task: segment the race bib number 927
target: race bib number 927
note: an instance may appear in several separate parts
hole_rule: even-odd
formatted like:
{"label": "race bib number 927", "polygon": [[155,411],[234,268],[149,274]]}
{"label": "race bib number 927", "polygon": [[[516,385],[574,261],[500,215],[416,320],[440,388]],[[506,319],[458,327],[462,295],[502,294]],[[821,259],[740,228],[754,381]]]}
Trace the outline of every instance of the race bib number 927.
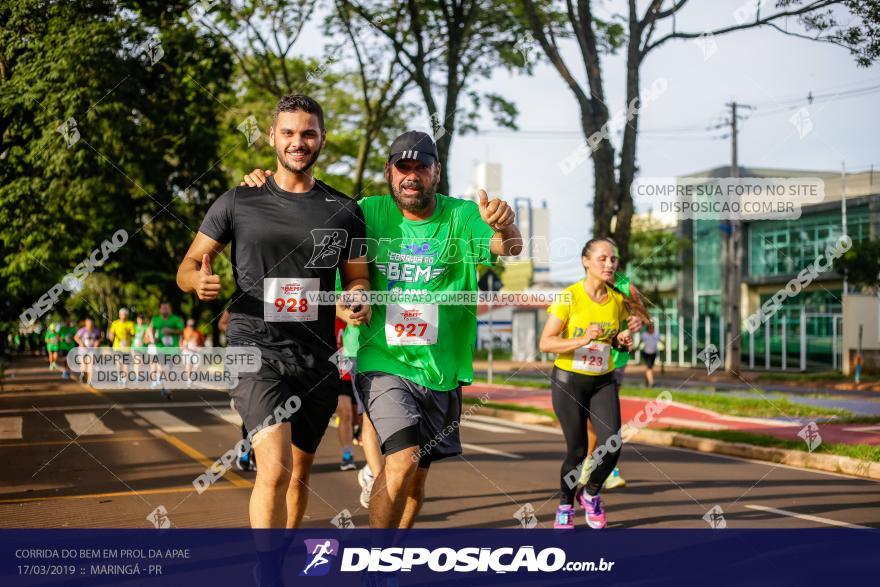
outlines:
{"label": "race bib number 927", "polygon": [[391,304],[387,307],[385,329],[386,343],[391,346],[431,345],[437,343],[438,329],[438,321],[439,307],[435,304]]}

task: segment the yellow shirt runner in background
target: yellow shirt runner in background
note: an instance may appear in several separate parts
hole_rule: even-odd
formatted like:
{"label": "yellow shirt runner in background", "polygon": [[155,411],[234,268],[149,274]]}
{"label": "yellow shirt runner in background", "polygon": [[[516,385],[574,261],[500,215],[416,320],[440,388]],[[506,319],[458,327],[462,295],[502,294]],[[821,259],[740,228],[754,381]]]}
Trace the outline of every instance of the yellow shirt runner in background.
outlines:
{"label": "yellow shirt runner in background", "polygon": [[113,339],[112,348],[125,350],[130,348],[134,337],[135,331],[134,322],[128,320],[124,321],[117,319],[111,323],[110,329]]}

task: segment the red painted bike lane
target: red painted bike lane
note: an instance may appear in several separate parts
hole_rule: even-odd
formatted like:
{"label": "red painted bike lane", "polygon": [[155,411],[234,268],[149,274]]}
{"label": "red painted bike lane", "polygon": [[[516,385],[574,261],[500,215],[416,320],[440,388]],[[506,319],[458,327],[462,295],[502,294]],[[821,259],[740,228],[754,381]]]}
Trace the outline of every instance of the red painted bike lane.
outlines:
{"label": "red painted bike lane", "polygon": [[[768,435],[787,440],[804,441],[797,435],[809,421],[729,416],[677,402],[670,402],[664,405],[662,400],[651,410],[654,414],[648,427],[657,429],[682,428],[705,430],[733,430]],[[545,389],[499,385],[476,384],[462,388],[464,396],[478,398],[488,393],[487,402],[508,403],[539,408],[553,412],[550,391]],[[818,429],[822,442],[880,445],[880,424],[838,424],[818,422]],[[645,415],[637,417],[648,405],[656,400],[644,398],[621,397],[621,417],[623,422],[644,421]]]}

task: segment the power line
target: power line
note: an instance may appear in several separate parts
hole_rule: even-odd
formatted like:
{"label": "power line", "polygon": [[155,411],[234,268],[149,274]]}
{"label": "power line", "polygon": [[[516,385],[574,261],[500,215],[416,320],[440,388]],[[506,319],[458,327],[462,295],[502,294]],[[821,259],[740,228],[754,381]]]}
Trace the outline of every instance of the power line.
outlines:
{"label": "power line", "polygon": [[[757,112],[738,118],[743,121],[753,118],[759,118],[776,115],[819,102],[829,102],[866,96],[880,92],[880,84],[840,91],[823,92],[814,94],[810,92],[804,97],[772,102],[758,102],[752,104]],[[640,129],[639,133],[642,137],[663,140],[715,140],[729,137],[730,135],[706,137],[694,137],[686,135],[699,134],[728,127],[731,121],[723,119],[703,126],[689,126],[648,128]],[[495,128],[480,132],[479,136],[491,136],[506,137],[514,134],[518,138],[543,140],[564,137],[583,137],[583,130],[575,129],[526,129],[516,130]],[[766,105],[772,106],[765,110]]]}
{"label": "power line", "polygon": [[[752,102],[755,106],[760,108],[779,105],[789,102],[803,101],[803,93],[796,96],[791,95],[783,98]],[[841,84],[831,88],[823,89],[816,92],[813,96],[833,95],[840,93],[840,89],[859,84],[866,83],[862,80]],[[875,84],[880,83],[880,79],[869,80],[868,83]],[[864,88],[855,88],[847,91],[857,91]],[[876,85],[869,87],[877,87]]]}

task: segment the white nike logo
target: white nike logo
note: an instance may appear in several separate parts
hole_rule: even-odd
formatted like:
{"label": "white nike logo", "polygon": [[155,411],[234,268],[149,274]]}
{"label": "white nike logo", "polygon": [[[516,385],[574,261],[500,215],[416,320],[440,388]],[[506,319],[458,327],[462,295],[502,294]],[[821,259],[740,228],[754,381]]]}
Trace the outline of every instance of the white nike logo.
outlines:
{"label": "white nike logo", "polygon": [[325,202],[334,202],[335,200],[330,198],[326,198],[325,196]]}

